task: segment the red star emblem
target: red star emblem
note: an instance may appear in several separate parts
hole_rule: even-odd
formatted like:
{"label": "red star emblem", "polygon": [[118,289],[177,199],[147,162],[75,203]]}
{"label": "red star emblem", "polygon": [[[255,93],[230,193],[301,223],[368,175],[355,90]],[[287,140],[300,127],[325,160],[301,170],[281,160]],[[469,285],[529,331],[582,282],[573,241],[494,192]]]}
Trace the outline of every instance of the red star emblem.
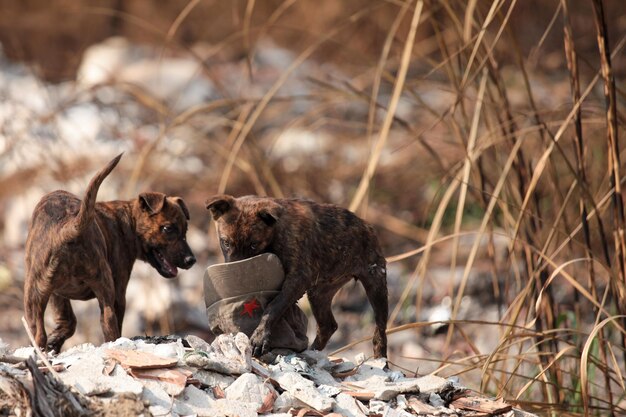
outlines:
{"label": "red star emblem", "polygon": [[242,312],[241,313],[242,316],[246,314],[248,314],[249,318],[254,316],[254,312],[255,310],[260,308],[261,306],[254,297],[251,300],[245,303],[244,303]]}

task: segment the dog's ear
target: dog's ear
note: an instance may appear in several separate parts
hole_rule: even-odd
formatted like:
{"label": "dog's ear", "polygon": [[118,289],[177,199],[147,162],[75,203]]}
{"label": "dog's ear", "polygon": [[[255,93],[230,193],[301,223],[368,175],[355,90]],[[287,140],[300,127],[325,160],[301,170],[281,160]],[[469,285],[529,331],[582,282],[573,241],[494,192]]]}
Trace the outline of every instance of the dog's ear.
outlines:
{"label": "dog's ear", "polygon": [[146,192],[140,194],[138,198],[140,206],[142,209],[150,214],[154,214],[158,213],[162,210],[166,200],[166,195],[161,193],[155,192]]}
{"label": "dog's ear", "polygon": [[283,207],[277,203],[272,201],[262,206],[257,213],[257,215],[266,225],[271,226],[275,225],[279,219],[283,212]]}
{"label": "dog's ear", "polygon": [[172,197],[173,201],[180,206],[187,220],[190,220],[190,216],[189,211],[184,201],[181,197]]}
{"label": "dog's ear", "polygon": [[217,195],[210,198],[206,201],[206,208],[210,211],[212,215],[214,220],[218,220],[222,216],[233,208],[235,204],[235,198],[229,195]]}

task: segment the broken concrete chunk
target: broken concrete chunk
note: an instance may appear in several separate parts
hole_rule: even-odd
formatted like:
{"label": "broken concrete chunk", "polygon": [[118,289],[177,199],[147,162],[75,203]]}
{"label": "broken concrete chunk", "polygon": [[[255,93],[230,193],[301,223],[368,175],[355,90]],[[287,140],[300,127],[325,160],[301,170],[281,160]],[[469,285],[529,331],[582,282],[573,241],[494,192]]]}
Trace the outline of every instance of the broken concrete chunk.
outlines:
{"label": "broken concrete chunk", "polygon": [[368,365],[374,368],[375,368],[383,370],[387,367],[387,359],[383,357],[379,358],[375,358],[369,359],[363,363],[366,365]]}
{"label": "broken concrete chunk", "polygon": [[429,395],[434,392],[443,392],[452,388],[452,382],[440,377],[431,375],[419,378],[401,378],[394,382],[390,382],[386,376],[377,374],[376,368],[366,368],[364,371],[359,370],[356,375],[346,378],[345,381],[350,381],[349,386],[356,389],[374,393],[374,398],[379,400],[388,401],[400,394],[411,393],[420,393]]}
{"label": "broken concrete chunk", "polygon": [[445,402],[441,397],[440,395],[434,392],[429,393],[429,398],[428,400],[430,405],[434,407],[443,407],[445,406]]}
{"label": "broken concrete chunk", "polygon": [[420,392],[420,387],[418,381],[414,379],[400,382],[391,383],[386,381],[383,385],[371,387],[369,388],[373,388],[375,398],[385,401],[388,401],[394,398],[399,394],[404,393],[416,393]]}
{"label": "broken concrete chunk", "polygon": [[405,395],[401,394],[396,397],[396,401],[397,407],[398,408],[405,410],[409,408],[407,400]]}
{"label": "broken concrete chunk", "polygon": [[73,386],[80,392],[85,395],[97,395],[107,393],[141,395],[143,388],[141,383],[128,375],[120,366],[116,366],[109,376],[103,373],[104,367],[104,361],[97,349],[78,360],[64,372],[58,374],[64,384]]}
{"label": "broken concrete chunk", "polygon": [[142,401],[149,404],[149,410],[151,414],[155,416],[160,415],[169,415],[173,406],[173,399],[157,381],[146,381],[141,396]]}
{"label": "broken concrete chunk", "polygon": [[226,374],[243,374],[251,371],[251,348],[248,337],[242,333],[237,333],[236,335],[228,334],[219,335],[210,346],[201,345],[208,350],[195,350],[185,356],[184,360],[187,365],[203,369],[215,371]]}
{"label": "broken concrete chunk", "polygon": [[226,399],[219,399],[215,401],[212,416],[235,417],[257,417],[258,414],[255,408],[249,404],[238,401]]}
{"label": "broken concrete chunk", "polygon": [[295,409],[308,407],[304,403],[296,398],[287,391],[285,391],[276,399],[274,403],[273,410],[276,413],[285,413],[293,408]]}
{"label": "broken concrete chunk", "polygon": [[175,398],[173,411],[181,415],[213,416],[221,415],[215,409],[216,401],[208,393],[193,386],[188,386],[184,391]]}
{"label": "broken concrete chunk", "polygon": [[20,359],[25,360],[32,356],[36,354],[35,348],[31,347],[22,347],[17,349],[13,352],[13,356]]}
{"label": "broken concrete chunk", "polygon": [[330,411],[334,403],[334,400],[323,395],[317,390],[314,383],[295,372],[285,372],[281,373],[277,372],[272,374],[272,378],[280,384],[281,388],[288,392],[294,397],[306,404],[309,407],[322,412]]}
{"label": "broken concrete chunk", "polygon": [[336,402],[333,408],[333,412],[339,413],[341,415],[347,417],[365,417],[369,411],[362,403],[351,396],[346,394],[340,393],[335,398]]}
{"label": "broken concrete chunk", "polygon": [[251,373],[243,374],[228,387],[225,389],[226,399],[236,401],[243,403],[250,404],[253,409],[257,410],[262,407],[264,401],[268,394],[274,394],[278,396],[271,384],[267,384],[259,377]]}
{"label": "broken concrete chunk", "polygon": [[416,379],[418,383],[420,392],[425,394],[436,393],[440,393],[449,389],[453,386],[453,382],[444,378],[434,375],[427,375]]}
{"label": "broken concrete chunk", "polygon": [[375,414],[379,415],[383,415],[385,408],[387,405],[385,402],[377,400],[373,400],[369,402],[369,409],[370,415]]}
{"label": "broken concrete chunk", "polygon": [[412,417],[414,416],[410,413],[404,410],[400,409],[394,409],[387,405],[385,405],[382,415],[386,417]]}
{"label": "broken concrete chunk", "polygon": [[221,389],[225,389],[235,381],[235,378],[229,375],[226,375],[216,372],[198,369],[193,372],[192,377],[197,380],[201,383],[206,386],[213,387],[220,387]]}

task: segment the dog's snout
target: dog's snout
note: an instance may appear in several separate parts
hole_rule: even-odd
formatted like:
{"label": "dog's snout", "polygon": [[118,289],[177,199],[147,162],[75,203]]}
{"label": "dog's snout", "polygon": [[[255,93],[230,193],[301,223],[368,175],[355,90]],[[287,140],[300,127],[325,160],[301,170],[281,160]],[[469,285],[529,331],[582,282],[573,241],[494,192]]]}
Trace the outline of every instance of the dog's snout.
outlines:
{"label": "dog's snout", "polygon": [[183,263],[185,268],[189,268],[195,264],[196,263],[196,259],[194,255],[188,255],[183,259]]}

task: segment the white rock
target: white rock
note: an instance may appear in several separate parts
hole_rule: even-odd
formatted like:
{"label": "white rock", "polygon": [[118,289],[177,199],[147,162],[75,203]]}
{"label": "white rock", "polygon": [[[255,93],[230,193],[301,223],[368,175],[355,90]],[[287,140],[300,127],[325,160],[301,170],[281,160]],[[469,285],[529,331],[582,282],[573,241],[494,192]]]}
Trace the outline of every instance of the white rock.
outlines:
{"label": "white rock", "polygon": [[213,399],[211,395],[191,385],[190,385],[180,394],[175,398],[173,410],[178,414],[185,415],[194,414],[198,416],[215,416],[220,414],[216,412],[216,400]]}
{"label": "white rock", "polygon": [[434,375],[427,375],[416,379],[419,386],[420,393],[426,394],[430,394],[432,392],[439,393],[444,391],[450,388],[453,384],[453,382],[444,378]]}
{"label": "white rock", "polygon": [[73,386],[84,395],[96,395],[106,393],[141,395],[144,388],[141,383],[127,374],[121,366],[116,365],[113,371],[110,375],[103,374],[104,364],[104,360],[98,350],[83,356],[64,372],[58,374],[64,384]]}
{"label": "white rock", "polygon": [[285,391],[275,400],[274,404],[273,411],[279,413],[286,412],[292,408],[303,408],[308,406],[304,403],[296,398],[287,391]]}
{"label": "white rock", "polygon": [[272,378],[278,382],[282,388],[290,393],[294,397],[316,410],[323,412],[330,411],[335,401],[334,400],[323,395],[316,389],[315,384],[311,381],[294,372],[285,372],[283,373],[272,373]]}
{"label": "white rock", "polygon": [[336,402],[333,408],[333,412],[339,413],[343,416],[348,417],[365,417],[367,409],[361,402],[350,396],[341,392],[340,394],[336,396]]}
{"label": "white rock", "polygon": [[168,415],[173,406],[173,399],[159,384],[146,382],[144,384],[144,388],[141,395],[141,399],[145,402],[149,404],[149,410],[152,415]]}
{"label": "white rock", "polygon": [[406,410],[408,407],[408,403],[405,395],[401,394],[396,397],[397,407]]}
{"label": "white rock", "polygon": [[435,407],[445,407],[445,402],[441,397],[441,396],[434,392],[430,392],[428,400],[430,404],[431,405]]}
{"label": "white rock", "polygon": [[213,416],[234,417],[258,417],[257,409],[250,404],[244,403],[237,401],[226,399],[219,399],[215,401],[214,408],[214,412]]}
{"label": "white rock", "polygon": [[21,348],[17,348],[13,353],[13,357],[14,356],[18,358],[26,360],[30,357],[35,354],[35,349],[32,347],[19,347]]}
{"label": "white rock", "polygon": [[269,383],[267,384],[259,377],[251,373],[246,373],[241,375],[238,379],[225,389],[226,398],[229,400],[238,401],[242,403],[250,404],[253,409],[258,410],[262,405],[265,398],[271,393],[275,393],[274,388]]}
{"label": "white rock", "polygon": [[369,409],[370,415],[372,414],[379,415],[383,415],[385,409],[387,405],[385,402],[378,400],[370,400],[369,405]]}
{"label": "white rock", "polygon": [[367,360],[364,364],[377,369],[384,370],[387,365],[387,359],[383,357],[379,358],[374,358]]}
{"label": "white rock", "polygon": [[203,384],[212,387],[219,387],[224,389],[231,385],[235,380],[235,378],[229,375],[226,375],[216,372],[198,369],[193,372],[193,378],[197,379]]}

